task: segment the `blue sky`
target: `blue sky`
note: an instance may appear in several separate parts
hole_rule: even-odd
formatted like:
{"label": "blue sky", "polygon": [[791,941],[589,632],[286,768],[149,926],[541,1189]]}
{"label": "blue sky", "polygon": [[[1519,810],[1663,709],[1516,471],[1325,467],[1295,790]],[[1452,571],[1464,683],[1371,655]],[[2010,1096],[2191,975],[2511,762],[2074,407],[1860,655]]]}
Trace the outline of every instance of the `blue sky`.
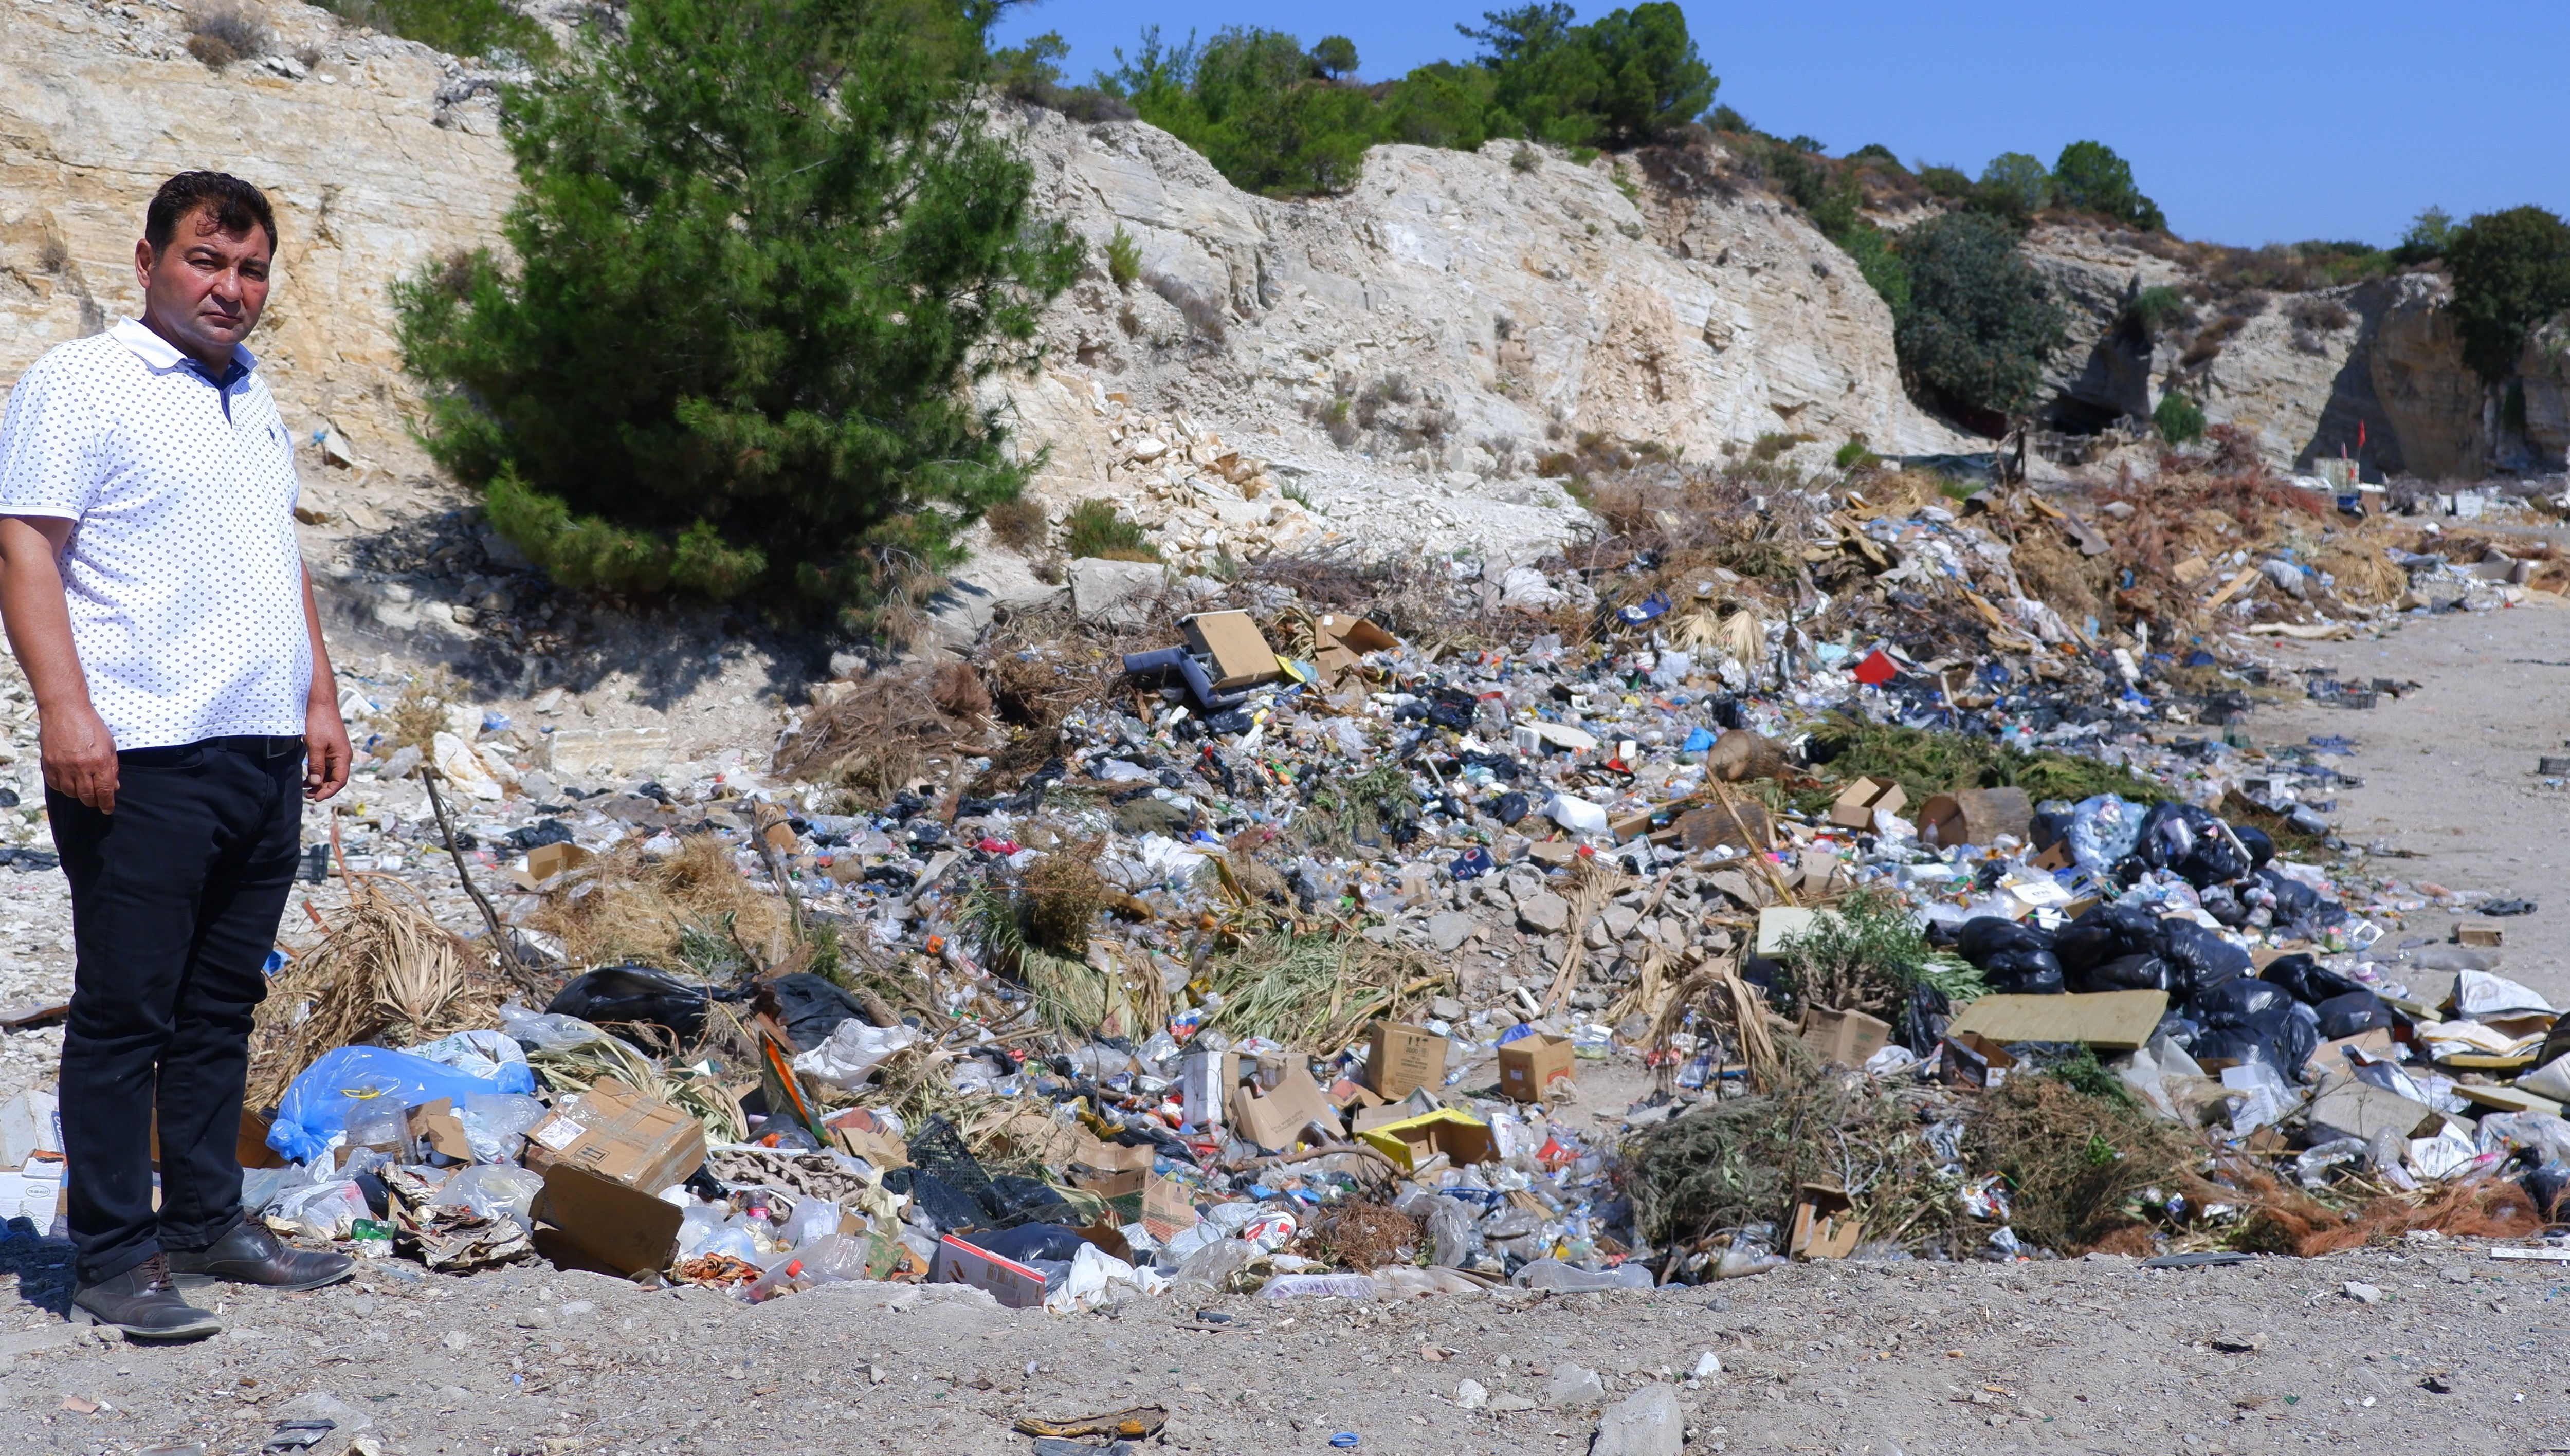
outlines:
{"label": "blue sky", "polygon": [[[1719,98],[1774,135],[1817,137],[1836,155],[1879,141],[1906,160],[1950,163],[1974,173],[1997,152],[2026,151],[2048,162],[2071,140],[2097,139],[2121,152],[2181,236],[2244,244],[2319,238],[2392,242],[2421,207],[2439,204],[2457,216],[2528,202],[2570,213],[2570,5],[2558,0],[2448,0],[2437,7],[2372,0],[2165,0],[2153,5],[2060,4],[2060,0],[1827,0],[1739,5],[1680,0],[1700,49],[1722,82]],[[1428,60],[1468,58],[1476,47],[1455,32],[1495,0],[1459,0],[1453,5],[1254,0],[1046,0],[1011,7],[1001,27],[1004,41],[1058,30],[1073,47],[1067,71],[1081,82],[1155,22],[1170,41],[1236,24],[1286,30],[1308,44],[1332,33],[1355,40],[1366,79],[1392,77]],[[1584,2],[1583,19],[1615,7]]]}

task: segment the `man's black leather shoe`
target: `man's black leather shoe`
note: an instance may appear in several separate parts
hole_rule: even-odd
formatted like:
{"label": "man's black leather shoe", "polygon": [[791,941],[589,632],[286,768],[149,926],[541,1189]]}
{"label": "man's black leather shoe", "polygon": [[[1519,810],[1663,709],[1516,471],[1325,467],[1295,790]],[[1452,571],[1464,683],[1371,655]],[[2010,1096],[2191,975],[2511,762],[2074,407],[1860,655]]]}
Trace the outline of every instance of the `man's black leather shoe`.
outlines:
{"label": "man's black leather shoe", "polygon": [[157,1253],[127,1272],[76,1290],[70,1315],[79,1322],[114,1327],[133,1340],[181,1340],[207,1337],[220,1331],[220,1321],[214,1313],[191,1306],[173,1281],[166,1256]]}
{"label": "man's black leather shoe", "polygon": [[201,1251],[171,1251],[167,1256],[170,1269],[178,1273],[207,1275],[228,1281],[266,1286],[286,1290],[306,1290],[338,1282],[351,1276],[355,1266],[349,1258],[337,1254],[300,1251],[287,1246],[259,1225],[244,1221],[214,1244]]}

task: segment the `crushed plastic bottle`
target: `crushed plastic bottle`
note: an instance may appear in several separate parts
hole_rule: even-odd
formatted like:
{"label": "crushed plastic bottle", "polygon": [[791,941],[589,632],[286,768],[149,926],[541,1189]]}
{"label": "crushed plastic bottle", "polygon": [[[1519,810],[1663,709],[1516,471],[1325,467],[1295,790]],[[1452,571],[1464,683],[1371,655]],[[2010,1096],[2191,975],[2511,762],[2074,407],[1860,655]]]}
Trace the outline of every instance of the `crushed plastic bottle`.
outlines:
{"label": "crushed plastic bottle", "polygon": [[1270,1278],[1258,1291],[1260,1297],[1277,1299],[1303,1297],[1339,1297],[1355,1299],[1372,1299],[1378,1296],[1376,1281],[1370,1275],[1349,1274],[1283,1274]]}

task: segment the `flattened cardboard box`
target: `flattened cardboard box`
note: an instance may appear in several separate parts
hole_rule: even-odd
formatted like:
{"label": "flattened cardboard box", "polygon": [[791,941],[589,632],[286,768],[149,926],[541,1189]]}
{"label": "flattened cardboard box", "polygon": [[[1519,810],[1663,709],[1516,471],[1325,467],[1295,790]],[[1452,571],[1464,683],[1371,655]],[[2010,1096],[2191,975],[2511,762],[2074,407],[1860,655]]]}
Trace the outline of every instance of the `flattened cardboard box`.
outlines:
{"label": "flattened cardboard box", "polygon": [[1402,1023],[1378,1022],[1372,1027],[1367,1068],[1368,1081],[1376,1095],[1396,1101],[1419,1087],[1442,1085],[1447,1059],[1447,1039],[1422,1027]]}
{"label": "flattened cardboard box", "polygon": [[1841,827],[1858,830],[1870,830],[1875,826],[1874,814],[1879,809],[1897,817],[1908,802],[1907,794],[1896,781],[1866,776],[1855,781],[1835,800],[1829,815],[1830,822]]}
{"label": "flattened cardboard box", "polygon": [[2166,1010],[2168,997],[2165,991],[2143,989],[2098,993],[2058,994],[1995,994],[1979,997],[1956,1014],[1949,1025],[1949,1031],[1974,1033],[2000,1045],[2029,1041],[2081,1042],[2101,1050],[2132,1050],[2146,1043]]}
{"label": "flattened cardboard box", "polygon": [[1146,1180],[1143,1187],[1139,1221],[1152,1238],[1164,1242],[1196,1226],[1199,1217],[1193,1204],[1191,1187],[1177,1180],[1156,1175],[1143,1175]]}
{"label": "flattened cardboard box", "polygon": [[1575,1079],[1572,1038],[1544,1033],[1532,1033],[1499,1046],[1499,1089],[1503,1095],[1518,1102],[1538,1102],[1546,1100],[1555,1077]]}
{"label": "flattened cardboard box", "polygon": [[532,1210],[542,1225],[535,1238],[540,1250],[559,1264],[593,1268],[627,1277],[665,1269],[676,1253],[676,1240],[683,1218],[682,1211],[651,1194],[575,1166],[558,1163],[549,1170]]}
{"label": "flattened cardboard box", "polygon": [[1279,1076],[1275,1086],[1262,1094],[1253,1085],[1236,1088],[1231,1106],[1236,1130],[1258,1146],[1282,1151],[1288,1150],[1305,1137],[1307,1128],[1315,1122],[1332,1131],[1342,1126],[1339,1117],[1301,1066],[1288,1066]]}
{"label": "flattened cardboard box", "polygon": [[1191,653],[1212,658],[1214,688],[1220,692],[1277,680],[1283,676],[1274,651],[1247,611],[1230,610],[1195,614],[1181,619],[1180,625]]}
{"label": "flattened cardboard box", "polygon": [[543,1173],[560,1164],[578,1167],[650,1194],[682,1182],[705,1162],[706,1150],[702,1127],[694,1118],[670,1105],[646,1097],[611,1077],[603,1077],[588,1090],[557,1105],[552,1115],[530,1133],[526,1165]]}

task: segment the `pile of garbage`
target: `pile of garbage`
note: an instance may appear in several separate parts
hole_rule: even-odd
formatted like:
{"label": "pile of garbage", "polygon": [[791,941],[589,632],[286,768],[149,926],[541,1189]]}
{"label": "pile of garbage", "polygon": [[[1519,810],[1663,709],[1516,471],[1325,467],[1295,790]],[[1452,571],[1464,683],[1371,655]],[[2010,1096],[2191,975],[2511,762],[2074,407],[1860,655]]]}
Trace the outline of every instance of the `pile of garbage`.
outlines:
{"label": "pile of garbage", "polygon": [[[248,1204],[274,1228],[442,1274],[534,1259],[768,1297],[842,1278],[966,1280],[1013,1305],[1084,1310],[1184,1285],[1346,1298],[1634,1286],[1752,1274],[1793,1258],[2010,1258],[2231,1247],[2309,1251],[2405,1227],[2533,1233],[2570,1176],[2570,1049],[2542,998],[2497,974],[2501,903],[2454,946],[2406,935],[2403,915],[2459,899],[2383,877],[2332,827],[2348,739],[2258,748],[2242,726],[2257,703],[2296,695],[2256,629],[2380,623],[2452,571],[2288,484],[2166,481],[2077,506],[2016,489],[1960,498],[1932,478],[1691,480],[1645,467],[1587,490],[1607,533],[1565,557],[1535,562],[1272,554],[1213,576],[1164,575],[1110,616],[1074,610],[1001,621],[971,663],[851,665],[773,744],[623,774],[638,746],[482,709],[451,683],[350,684],[362,758],[349,801],[307,853],[322,934],[289,937],[253,1043]],[[1195,490],[1265,484],[1252,463],[1133,421],[1122,443],[1193,462]],[[43,1107],[0,1113],[3,1160],[42,1172]],[[2449,971],[2454,994],[2430,1006],[2410,984]]]}

